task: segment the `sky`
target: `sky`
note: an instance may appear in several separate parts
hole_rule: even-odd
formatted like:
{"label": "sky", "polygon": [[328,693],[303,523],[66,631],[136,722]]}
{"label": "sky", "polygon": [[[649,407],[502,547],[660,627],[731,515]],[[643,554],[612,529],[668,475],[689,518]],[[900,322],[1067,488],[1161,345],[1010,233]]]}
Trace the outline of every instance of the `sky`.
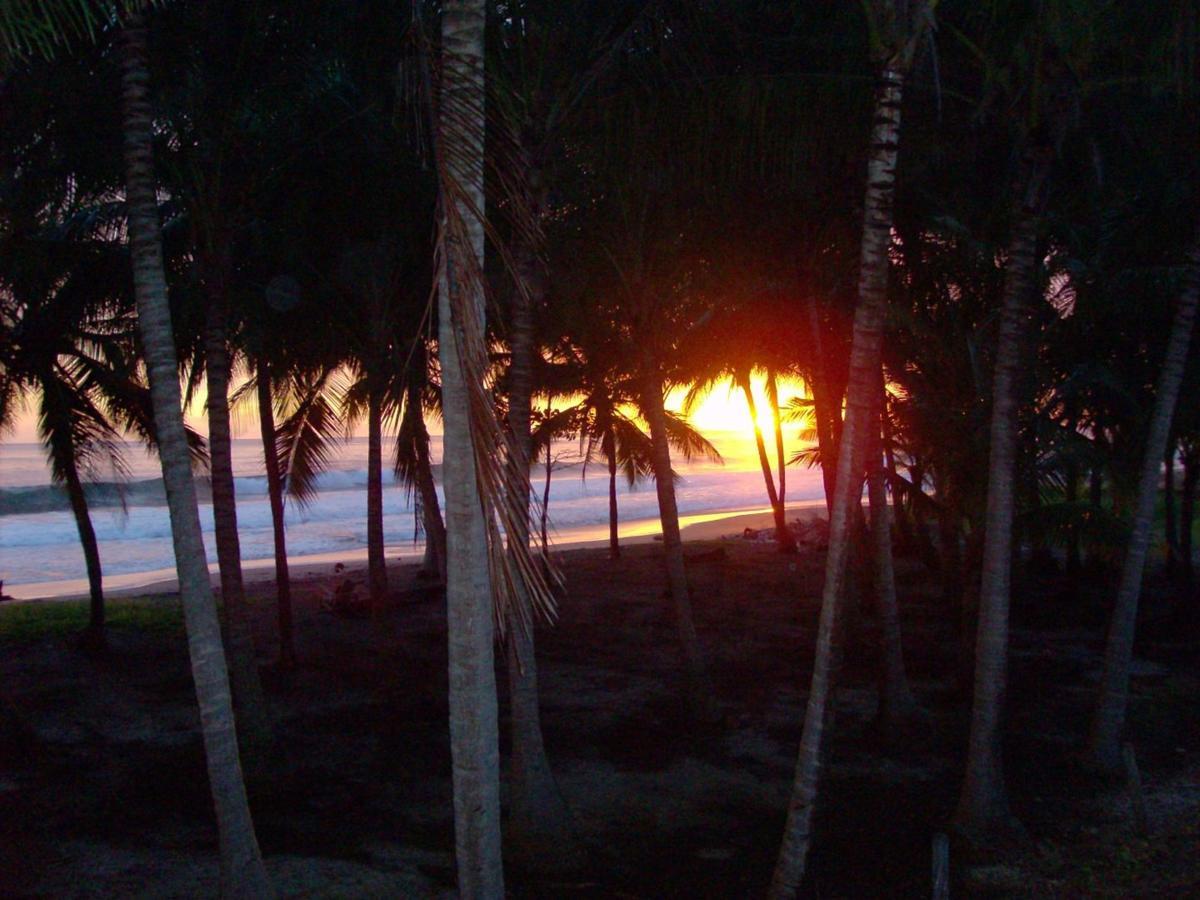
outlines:
{"label": "sky", "polygon": [[[732,383],[727,379],[715,385],[693,408],[689,420],[716,445],[726,459],[727,466],[752,468],[758,466],[748,405],[741,391],[732,388]],[[5,442],[22,443],[38,442],[34,403],[27,402],[26,407],[16,418],[13,429],[2,437]],[[769,408],[766,402],[763,377],[759,375],[752,378],[759,421],[767,439],[769,451],[774,462],[772,430]],[[258,427],[254,406],[250,403],[235,411],[233,425],[234,437],[258,437]],[[187,414],[188,423],[198,432],[207,435],[207,425],[203,409],[204,390],[201,386]],[[788,379],[780,382],[780,403],[785,406],[790,398],[805,394],[802,382]],[[785,423],[784,430],[789,456],[802,446],[798,434],[802,426]],[[682,410],[685,392],[681,389],[672,392],[667,399],[668,408],[677,411]],[[355,431],[355,437],[366,437],[366,423],[362,422]],[[440,422],[430,422],[430,431],[440,433]]]}

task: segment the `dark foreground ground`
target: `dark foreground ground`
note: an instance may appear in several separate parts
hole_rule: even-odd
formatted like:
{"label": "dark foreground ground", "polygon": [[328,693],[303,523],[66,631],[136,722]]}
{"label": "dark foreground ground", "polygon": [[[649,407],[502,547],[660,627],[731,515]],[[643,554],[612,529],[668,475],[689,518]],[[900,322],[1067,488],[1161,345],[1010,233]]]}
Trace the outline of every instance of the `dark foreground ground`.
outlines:
{"label": "dark foreground ground", "polygon": [[[823,553],[781,559],[769,546],[725,543],[689,546],[691,572],[695,610],[724,719],[719,725],[694,725],[681,708],[676,645],[656,546],[631,547],[617,564],[597,550],[565,554],[568,589],[559,624],[538,636],[546,744],[580,834],[593,853],[593,869],[567,881],[509,872],[512,897],[755,897],[764,892],[781,833],[811,662]],[[72,649],[81,608],[67,604],[11,605],[0,610],[0,896],[213,896],[216,885],[215,838],[177,600],[159,599],[113,603],[110,655],[89,660]],[[264,680],[276,724],[274,745],[257,767],[250,794],[261,843],[281,895],[317,897],[415,897],[453,895],[444,604],[412,591],[414,566],[393,573],[399,602],[382,620],[342,618],[318,611],[332,585],[314,580],[298,587],[299,670],[287,679],[264,667]],[[1016,590],[1007,757],[1014,809],[1027,828],[1024,839],[969,858],[956,846],[952,860],[955,896],[1200,897],[1200,672],[1194,639],[1156,620],[1153,588],[1138,654],[1130,728],[1143,780],[1149,830],[1137,833],[1124,786],[1092,780],[1073,762],[1099,668],[1104,609],[1050,577]],[[902,741],[885,741],[875,728],[875,630],[868,614],[851,631],[808,887],[819,897],[928,897],[931,839],[952,812],[964,755],[968,702],[956,687],[957,618],[943,609],[935,581],[915,563],[900,563],[905,652],[928,721]],[[272,608],[264,601],[255,608],[261,657],[273,659]]]}

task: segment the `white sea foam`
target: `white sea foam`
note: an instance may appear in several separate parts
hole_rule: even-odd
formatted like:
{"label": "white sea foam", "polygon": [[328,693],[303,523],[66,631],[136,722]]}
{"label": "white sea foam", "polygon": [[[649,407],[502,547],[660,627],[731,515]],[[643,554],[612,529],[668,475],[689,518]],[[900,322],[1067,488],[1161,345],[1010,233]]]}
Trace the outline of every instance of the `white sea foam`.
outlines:
{"label": "white sea foam", "polygon": [[[330,470],[320,477],[315,501],[303,508],[289,504],[286,515],[289,555],[302,556],[366,547],[366,441],[350,441]],[[9,585],[83,578],[86,574],[74,519],[68,510],[0,515],[0,578]],[[162,505],[131,505],[124,510],[117,507],[94,509],[92,516],[105,573],[115,575],[166,569],[174,565],[168,511]],[[677,495],[681,514],[764,506],[765,486],[753,460],[733,458],[724,468],[710,464],[680,465]],[[273,555],[272,524],[259,448],[255,441],[235,440],[234,458],[242,555],[245,560],[267,559]],[[586,481],[577,465],[553,473],[549,508],[551,529],[580,535],[580,529],[595,525],[597,537],[603,536],[608,514],[607,473],[600,467],[590,467]],[[47,482],[38,445],[10,445],[0,448],[0,487],[35,486]],[[385,462],[384,527],[390,545],[411,542],[415,527],[413,503],[405,490],[393,482]],[[619,483],[620,518],[627,524],[656,518],[658,509],[652,481],[632,490]],[[788,470],[789,500],[817,499],[822,493],[819,471]],[[136,450],[129,455],[133,479],[154,478],[158,461]],[[202,526],[211,558],[215,558],[211,504],[200,504]],[[541,498],[541,475],[534,469],[533,494]],[[440,458],[440,440],[435,437],[434,458]]]}

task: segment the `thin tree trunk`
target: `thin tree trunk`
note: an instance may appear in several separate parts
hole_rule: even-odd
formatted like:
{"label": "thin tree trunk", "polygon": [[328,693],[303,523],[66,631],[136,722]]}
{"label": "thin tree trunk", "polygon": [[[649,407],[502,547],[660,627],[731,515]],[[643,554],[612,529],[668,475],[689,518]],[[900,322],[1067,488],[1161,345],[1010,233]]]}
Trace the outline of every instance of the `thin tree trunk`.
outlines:
{"label": "thin tree trunk", "polygon": [[1125,557],[1109,630],[1099,695],[1089,737],[1088,754],[1094,764],[1109,771],[1120,767],[1121,741],[1128,703],[1129,681],[1140,592],[1158,490],[1158,472],[1167,442],[1185,368],[1200,295],[1200,231],[1199,227],[1187,261],[1186,278],[1173,321],[1157,390],[1137,493],[1131,535]]}
{"label": "thin tree trunk", "polygon": [[892,500],[892,518],[902,552],[911,552],[916,543],[913,531],[913,522],[904,507],[898,488],[900,482],[894,453],[892,424],[887,407],[887,397],[885,384],[881,413],[881,436],[882,440],[886,483],[891,486]]}
{"label": "thin tree trunk", "polygon": [[781,509],[786,509],[786,468],[785,447],[779,398],[777,377],[774,369],[768,368],[766,380],[766,394],[772,415],[776,454],[776,461],[778,476],[778,498]]}
{"label": "thin tree trunk", "polygon": [[742,370],[737,373],[735,377],[738,385],[743,392],[747,402],[752,423],[758,455],[775,524],[777,544],[781,552],[795,550],[795,543],[786,524],[786,517],[780,497],[777,491],[763,433],[758,421],[756,404],[748,371]]}
{"label": "thin tree trunk", "polygon": [[416,439],[416,487],[421,499],[423,523],[426,537],[427,557],[432,556],[430,571],[436,571],[444,584],[446,576],[446,534],[433,474],[430,452],[430,438],[425,424],[420,395],[420,385],[411,382],[406,391],[405,416],[412,416],[411,427]]}
{"label": "thin tree trunk", "polygon": [[546,448],[545,474],[540,515],[540,530],[541,544],[543,555],[548,554],[548,508],[550,493],[553,464],[552,451],[549,441]]}
{"label": "thin tree trunk", "polygon": [[653,468],[662,529],[664,559],[669,588],[674,607],[677,631],[687,679],[688,699],[694,712],[702,716],[710,716],[714,711],[713,698],[709,688],[706,665],[695,626],[681,538],[667,430],[662,381],[658,376],[651,375],[645,379],[642,407],[650,429]]}
{"label": "thin tree trunk", "polygon": [[[511,717],[511,745],[512,751],[510,812],[506,836],[511,859],[525,869],[568,871],[579,867],[584,859],[574,835],[568,810],[547,758],[540,721],[535,638],[532,622],[529,628],[514,627],[509,630],[506,651]],[[513,292],[510,327],[509,428],[514,437],[512,450],[513,483],[526,512],[521,520],[524,530],[508,537],[514,544],[528,545],[530,470],[532,450],[531,423],[534,360],[536,355],[533,314],[543,301],[544,287],[541,266],[534,249],[523,244],[518,249],[517,263],[525,289]],[[527,183],[535,216],[541,209],[541,172],[531,149],[523,146]],[[552,465],[551,442],[548,437],[546,479],[541,512],[542,554],[548,553],[547,520]]]}
{"label": "thin tree trunk", "polygon": [[388,579],[384,549],[382,465],[382,432],[383,402],[382,393],[375,383],[377,377],[374,372],[367,376],[371,384],[368,389],[368,447],[367,522],[368,564],[368,585],[371,608],[377,614],[384,609],[387,601]]}
{"label": "thin tree trunk", "polygon": [[170,519],[192,671],[200,713],[209,782],[215,809],[220,843],[221,895],[232,898],[261,898],[273,896],[262,862],[243,783],[231,695],[216,608],[211,589],[179,393],[178,372],[162,254],[161,228],[157,205],[144,16],[136,9],[125,16],[121,52],[124,147],[128,224],[139,325],[148,372],[157,440]]}
{"label": "thin tree trunk", "polygon": [[106,645],[105,626],[105,603],[103,593],[101,564],[96,536],[90,517],[85,492],[79,476],[72,447],[69,458],[63,461],[65,484],[84,555],[89,587],[89,621],[83,636],[83,646],[88,649],[101,649]]}
{"label": "thin tree trunk", "polygon": [[833,414],[829,409],[828,391],[829,387],[828,371],[816,301],[810,296],[808,303],[808,316],[812,346],[815,357],[813,382],[810,386],[812,394],[815,423],[821,460],[822,477],[827,509],[827,514],[831,515],[836,483],[834,458],[836,453],[831,422]]}
{"label": "thin tree trunk", "polygon": [[227,341],[227,257],[223,254],[211,264],[206,271],[208,300],[205,342],[205,362],[212,504],[221,587],[221,595],[234,703],[241,727],[243,747],[252,763],[269,737],[269,728],[243,584],[232,459],[231,424],[228,398],[231,362]]}
{"label": "thin tree trunk", "polygon": [[[881,446],[881,428],[871,431],[874,438],[869,465],[868,492],[871,515],[870,532],[873,553],[877,609],[880,626],[881,671],[879,719],[889,731],[911,719],[916,711],[916,705],[907,676],[903,653],[892,550],[891,515],[886,484],[886,465]],[[880,426],[883,414],[881,407]]]}
{"label": "thin tree trunk", "polygon": [[1027,157],[1008,255],[995,361],[983,556],[974,668],[974,694],[966,774],[955,817],[957,825],[979,836],[1010,819],[1001,758],[1001,723],[1006,685],[1019,399],[1016,391],[1023,374],[1025,337],[1031,297],[1036,288],[1037,230],[1044,204],[1049,170],[1048,154]]}
{"label": "thin tree trunk", "polygon": [[609,476],[609,523],[610,559],[614,560],[619,559],[621,554],[618,533],[618,503],[616,437],[614,430],[610,429],[604,439],[605,445],[603,449],[606,456]]}
{"label": "thin tree trunk", "polygon": [[285,669],[293,668],[296,662],[289,568],[286,543],[285,514],[282,479],[277,451],[270,367],[264,355],[260,355],[256,364],[260,429],[273,530],[280,654],[279,663]]}
{"label": "thin tree trunk", "polygon": [[[465,225],[465,242],[448,233],[439,293],[439,353],[442,375],[444,434],[443,478],[447,534],[447,592],[450,727],[458,889],[464,900],[501,900],[505,895],[501,848],[498,723],[493,644],[493,605],[488,562],[488,541],[475,472],[465,354],[483,351],[466,343],[467,335],[483,335],[484,309],[481,287],[467,273],[482,270],[484,249],[483,223],[465,202],[454,211]],[[443,5],[443,44],[442,109],[455,105],[457,115],[440,123],[443,165],[469,198],[473,210],[484,210],[484,44],[485,6],[482,0],[448,0]],[[443,193],[443,203],[458,202]]]}
{"label": "thin tree trunk", "polygon": [[875,94],[875,112],[867,179],[857,306],[854,321],[847,395],[847,408],[840,438],[825,576],[813,671],[786,825],[769,893],[774,899],[796,897],[805,872],[825,745],[824,733],[829,722],[836,679],[837,653],[845,596],[846,574],[855,516],[861,514],[862,478],[871,431],[879,432],[877,414],[881,347],[885,314],[888,266],[904,72],[890,66],[883,69]]}

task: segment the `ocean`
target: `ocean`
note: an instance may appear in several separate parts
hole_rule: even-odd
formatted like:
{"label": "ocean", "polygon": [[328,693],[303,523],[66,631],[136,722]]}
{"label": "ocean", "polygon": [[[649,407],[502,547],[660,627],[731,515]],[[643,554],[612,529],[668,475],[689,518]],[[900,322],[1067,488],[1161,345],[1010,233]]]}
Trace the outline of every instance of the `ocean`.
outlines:
{"label": "ocean", "polygon": [[[86,590],[86,572],[74,520],[61,490],[51,485],[42,445],[30,443],[0,443],[0,576],[6,592],[22,598]],[[129,476],[118,480],[101,474],[88,490],[106,585],[130,587],[173,575],[174,562],[169,521],[163,498],[157,457],[132,444],[124,454]],[[316,558],[354,560],[366,557],[366,438],[347,440],[320,479],[318,496],[305,508],[288,503],[286,517],[289,558],[299,562]],[[739,433],[709,434],[726,458],[725,465],[678,463],[677,499],[681,515],[760,510],[766,505],[765,485],[752,447]],[[548,508],[552,540],[563,543],[607,538],[607,473],[602,463],[584,468],[577,462],[578,444],[565,443],[553,449],[562,462],[553,474]],[[244,563],[254,565],[273,558],[272,526],[260,443],[253,439],[235,439],[233,449],[241,547]],[[385,444],[384,526],[389,555],[415,555],[422,552],[411,495],[392,480]],[[631,488],[620,482],[621,535],[658,533],[656,494],[652,480]],[[788,468],[788,501],[815,500],[823,496],[819,471]],[[211,504],[201,501],[200,512],[210,562],[215,562]],[[533,494],[541,498],[545,466],[533,467]],[[441,460],[441,436],[432,436],[434,462]],[[197,473],[201,497],[207,496],[205,473]]]}

